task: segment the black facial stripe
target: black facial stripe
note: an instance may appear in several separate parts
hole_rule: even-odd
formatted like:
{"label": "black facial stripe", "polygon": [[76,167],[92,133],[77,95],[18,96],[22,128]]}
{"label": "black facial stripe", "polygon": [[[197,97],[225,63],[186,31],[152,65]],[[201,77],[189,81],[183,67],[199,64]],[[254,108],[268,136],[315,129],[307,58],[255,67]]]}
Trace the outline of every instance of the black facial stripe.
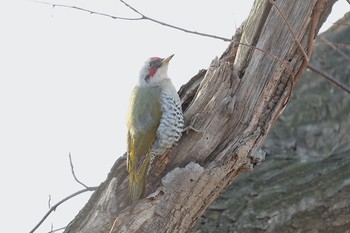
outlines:
{"label": "black facial stripe", "polygon": [[145,76],[144,80],[145,80],[147,83],[150,78],[149,74]]}

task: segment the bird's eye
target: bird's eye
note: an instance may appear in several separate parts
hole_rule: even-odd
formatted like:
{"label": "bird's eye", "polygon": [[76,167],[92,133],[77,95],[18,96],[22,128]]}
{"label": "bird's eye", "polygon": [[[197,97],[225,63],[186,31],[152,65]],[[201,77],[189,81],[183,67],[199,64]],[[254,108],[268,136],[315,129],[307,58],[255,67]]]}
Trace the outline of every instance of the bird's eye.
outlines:
{"label": "bird's eye", "polygon": [[149,64],[150,68],[152,65],[151,61]]}

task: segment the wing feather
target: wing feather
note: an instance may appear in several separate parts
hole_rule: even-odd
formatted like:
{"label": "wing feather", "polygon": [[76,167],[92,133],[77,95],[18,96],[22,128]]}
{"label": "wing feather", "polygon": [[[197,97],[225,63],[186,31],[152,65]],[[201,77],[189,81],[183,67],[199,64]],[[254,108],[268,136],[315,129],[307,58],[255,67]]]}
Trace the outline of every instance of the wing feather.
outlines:
{"label": "wing feather", "polygon": [[149,153],[156,138],[157,131],[162,113],[159,98],[160,92],[159,88],[144,88],[136,87],[133,91],[131,97],[129,111],[127,120],[128,132],[127,140],[128,148],[128,162],[129,182],[130,192],[134,203],[139,199],[143,192],[150,163],[150,155]]}

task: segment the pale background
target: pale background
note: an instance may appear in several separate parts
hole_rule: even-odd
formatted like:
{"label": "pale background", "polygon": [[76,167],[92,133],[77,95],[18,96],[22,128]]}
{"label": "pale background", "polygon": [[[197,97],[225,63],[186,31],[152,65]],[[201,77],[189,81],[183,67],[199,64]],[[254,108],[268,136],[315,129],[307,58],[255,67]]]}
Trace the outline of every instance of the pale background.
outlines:
{"label": "pale background", "polygon": [[[68,154],[72,154],[76,175],[89,186],[99,185],[106,177],[109,170],[117,158],[125,152],[125,118],[129,94],[137,79],[139,70],[146,59],[152,56],[164,57],[176,53],[170,64],[169,73],[177,89],[202,68],[207,68],[213,58],[220,55],[229,43],[218,40],[188,34],[146,21],[122,21],[82,12],[76,10],[49,6],[28,1],[12,0],[1,0],[0,5],[0,145],[1,164],[0,168],[1,196],[0,200],[1,214],[1,232],[29,232],[48,210],[48,195],[52,197],[51,204],[82,188],[73,178],[70,170]],[[226,0],[216,1],[187,0],[169,1],[160,0],[138,1],[128,0],[130,4],[145,14],[156,19],[185,28],[230,38],[235,30],[248,15],[253,1]],[[52,223],[54,229],[66,226],[84,205],[92,193],[86,193],[68,201],[59,207],[36,232],[44,233],[50,231]],[[58,1],[54,3],[68,4],[125,17],[137,16],[117,0],[73,1]],[[350,9],[346,0],[340,0],[335,7],[331,16],[324,25],[323,31]]]}

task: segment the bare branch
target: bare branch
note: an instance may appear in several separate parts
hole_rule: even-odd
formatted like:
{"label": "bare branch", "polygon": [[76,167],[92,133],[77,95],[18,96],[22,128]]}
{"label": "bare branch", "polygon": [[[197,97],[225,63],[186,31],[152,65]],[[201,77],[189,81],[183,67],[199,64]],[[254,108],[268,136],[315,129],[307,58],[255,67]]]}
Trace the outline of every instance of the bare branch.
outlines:
{"label": "bare branch", "polygon": [[95,191],[98,187],[96,186],[94,187],[89,187],[78,191],[64,198],[60,201],[51,207],[49,210],[39,222],[30,232],[31,233],[35,232],[37,229],[45,220],[53,211],[55,211],[58,206],[72,198],[82,193],[90,191]]}
{"label": "bare branch", "polygon": [[287,26],[292,35],[294,40],[298,46],[304,57],[307,62],[309,62],[309,57],[306,53],[300,42],[296,36],[294,32],[286,18],[284,14],[279,8],[273,0],[269,0],[269,1],[275,8],[278,11],[284,22]]}
{"label": "bare branch", "polygon": [[80,184],[86,188],[90,188],[88,186],[83,183],[79,180],[77,178],[74,171],[74,168],[71,156],[70,152],[69,154],[69,156],[71,171],[73,176],[76,181]]}
{"label": "bare branch", "polygon": [[339,87],[340,88],[345,91],[349,94],[350,94],[350,88],[348,87],[344,84],[327,74],[321,71],[309,64],[307,67],[309,69],[315,73],[316,73],[328,80],[332,83]]}
{"label": "bare branch", "polygon": [[272,57],[272,58],[276,60],[284,66],[289,70],[291,75],[292,75],[292,76],[294,80],[295,76],[293,72],[291,67],[284,61],[276,56],[265,50],[248,44],[239,42],[235,42],[235,44],[237,44],[247,46],[259,51],[260,51],[267,54]]}
{"label": "bare branch", "polygon": [[218,39],[229,42],[232,40],[230,39],[214,35],[198,32],[185,29],[177,26],[171,25],[161,21],[156,20],[145,15],[140,12],[134,8],[124,1],[123,0],[119,0],[129,8],[138,14],[143,18],[153,22],[161,25],[164,26],[179,30],[187,33],[196,34],[196,35],[208,37]]}
{"label": "bare branch", "polygon": [[273,125],[275,121],[276,121],[278,117],[283,111],[290,98],[295,85],[295,83],[301,76],[304,70],[307,66],[309,62],[314,41],[314,39],[316,31],[316,27],[318,23],[319,17],[322,11],[322,7],[324,3],[324,1],[318,1],[315,6],[315,11],[311,17],[310,30],[309,40],[307,44],[307,53],[305,50],[298,39],[294,31],[290,25],[284,14],[273,0],[268,0],[274,7],[282,18],[285,24],[288,28],[288,31],[292,34],[294,42],[296,43],[300,51],[302,52],[304,59],[302,63],[301,67],[298,71],[293,77],[290,90],[289,91],[287,96],[285,97],[283,105],[281,107],[272,122]]}
{"label": "bare branch", "polygon": [[[346,23],[340,23],[336,22],[332,24],[341,25],[350,26],[350,24]],[[349,0],[349,1],[350,1],[350,0]]]}
{"label": "bare branch", "polygon": [[[75,176],[74,168],[70,152],[69,155],[69,156],[71,171],[75,180],[76,181],[83,186],[85,188],[72,194],[63,199],[51,207],[51,195],[49,195],[48,206],[49,204],[49,210],[39,222],[30,232],[31,233],[35,232],[35,231],[45,220],[51,213],[51,212],[55,211],[58,206],[68,200],[82,193],[89,191],[95,191],[98,187],[99,186],[91,187],[90,187],[86,185],[77,179],[76,174]],[[52,230],[49,232],[53,232],[63,229],[61,228],[57,230],[50,229]]]}
{"label": "bare branch", "polygon": [[53,7],[59,7],[76,9],[77,10],[87,12],[91,14],[94,14],[103,16],[108,17],[113,19],[122,20],[136,21],[139,20],[148,20],[155,23],[178,30],[188,33],[211,38],[222,40],[226,42],[230,42],[232,40],[231,39],[214,35],[209,34],[195,31],[193,31],[163,22],[149,17],[143,14],[124,1],[120,0],[121,2],[129,8],[136,13],[140,15],[141,16],[137,18],[133,18],[121,17],[108,14],[94,11],[84,8],[70,5],[58,4],[41,1],[33,0],[28,0],[30,1],[43,4],[50,5]]}
{"label": "bare branch", "polygon": [[[291,87],[289,92],[285,99],[281,108],[280,111],[282,111],[288,102],[290,98],[292,92],[294,88],[295,84],[296,77],[292,70],[292,69],[287,63],[276,56],[267,51],[262,49],[248,44],[237,42],[237,44],[238,44],[250,47],[254,49],[265,53],[272,57],[274,59],[278,61],[282,65],[288,69],[292,77],[291,81]],[[275,119],[277,120],[279,114],[277,114]],[[272,121],[275,122],[275,121],[276,120]]]}
{"label": "bare branch", "polygon": [[58,228],[50,231],[47,233],[52,233],[63,230],[67,227],[60,227],[62,228]]}
{"label": "bare branch", "polygon": [[333,43],[326,39],[322,37],[320,39],[335,50],[337,52],[341,55],[342,55],[344,59],[346,59],[349,63],[350,61],[350,56],[349,56],[335,46]]}
{"label": "bare branch", "polygon": [[51,5],[53,8],[56,7],[69,8],[81,11],[91,13],[89,14],[94,14],[103,16],[108,17],[113,19],[124,20],[134,21],[138,20],[142,20],[144,18],[135,18],[121,17],[108,14],[94,11],[80,7],[69,5],[60,4],[52,3],[42,1],[32,0],[28,0],[30,1],[38,3],[47,5]]}
{"label": "bare branch", "polygon": [[48,204],[48,208],[51,208],[51,195],[49,194]]}

